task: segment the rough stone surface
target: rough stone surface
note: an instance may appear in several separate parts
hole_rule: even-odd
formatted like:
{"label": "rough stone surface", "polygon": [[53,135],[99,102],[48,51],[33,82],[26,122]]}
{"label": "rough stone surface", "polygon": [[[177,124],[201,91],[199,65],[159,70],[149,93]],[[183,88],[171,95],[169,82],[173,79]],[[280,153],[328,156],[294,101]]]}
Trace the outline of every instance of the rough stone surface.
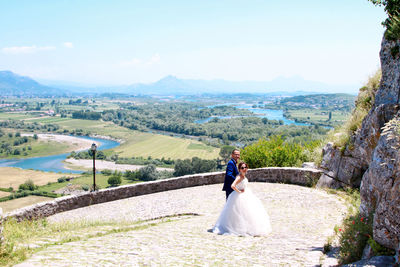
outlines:
{"label": "rough stone surface", "polygon": [[388,41],[383,38],[380,53],[382,76],[380,86],[376,94],[374,105],[364,119],[360,128],[352,137],[352,148],[347,148],[342,152],[337,148],[333,147],[333,143],[328,143],[323,150],[323,160],[321,164],[321,168],[334,173],[333,177],[341,181],[346,185],[350,185],[355,187],[359,187],[362,176],[368,168],[372,159],[372,155],[380,137],[382,127],[398,113],[400,109],[399,105],[400,91],[400,61],[398,55],[395,59],[391,54],[391,48],[400,45],[400,41]]}
{"label": "rough stone surface", "polygon": [[337,180],[333,178],[328,174],[323,174],[318,181],[318,182],[316,185],[317,188],[330,188],[337,189],[341,187],[341,183]]}
{"label": "rough stone surface", "polygon": [[363,251],[362,255],[361,260],[367,260],[373,257],[374,255],[374,253],[370,245],[368,243],[363,250]]}
{"label": "rough stone surface", "polygon": [[376,94],[375,101],[376,105],[387,104],[399,104],[400,78],[400,60],[398,55],[394,59],[391,53],[391,49],[396,46],[400,46],[400,40],[394,41],[389,41],[383,38],[381,45],[380,57],[382,73],[382,77],[380,87]]}
{"label": "rough stone surface", "polygon": [[381,132],[381,128],[389,121],[394,117],[399,110],[399,106],[392,104],[384,104],[378,105],[375,103],[374,107],[370,111],[363,120],[361,128],[356,133],[352,138],[353,138],[354,149],[350,151],[348,149],[346,153],[359,160],[360,169],[366,170],[372,159],[372,155],[380,137]]}
{"label": "rough stone surface", "polygon": [[318,167],[315,162],[305,162],[302,164],[302,168],[314,169],[318,169]]}
{"label": "rough stone surface", "polygon": [[[361,179],[361,169],[357,166],[359,166],[359,160],[351,156],[346,156],[337,148],[330,142],[324,146],[322,153],[323,155],[323,159],[320,167],[324,170],[325,175],[323,179],[319,184],[326,184],[328,177],[338,181],[341,187],[350,186],[359,186]],[[331,183],[334,189],[338,187],[338,183]]]}
{"label": "rough stone surface", "polygon": [[[91,192],[58,198],[53,201],[40,203],[20,209],[7,214],[7,217],[13,217],[18,220],[39,218],[43,217],[47,217],[57,213],[92,205],[136,196],[154,193],[182,188],[205,185],[223,183],[225,172],[216,172],[214,173],[206,173],[179,177],[161,180],[128,185]],[[286,183],[308,186],[316,184],[322,172],[318,170],[298,168],[291,168],[267,168],[253,169],[248,171],[248,177],[250,181]]]}
{"label": "rough stone surface", "polygon": [[343,267],[362,267],[360,266],[367,267],[393,267],[395,263],[394,258],[395,257],[389,256],[376,256],[366,260],[360,260],[360,261],[349,264],[343,265]]}
{"label": "rough stone surface", "polygon": [[322,150],[322,154],[323,158],[321,163],[320,168],[328,172],[329,171],[333,173],[329,175],[332,177],[337,177],[338,170],[340,163],[341,155],[340,151],[336,148],[335,148],[333,143],[329,142],[324,146]]}
{"label": "rough stone surface", "polygon": [[342,158],[341,156],[340,164],[337,173],[337,178],[340,182],[346,184],[344,185],[355,187],[359,187],[360,185],[363,172],[363,167],[360,167],[360,160],[356,158],[352,157],[344,156]]}
{"label": "rough stone surface", "polygon": [[365,174],[360,188],[361,202],[360,211],[366,214],[374,212],[374,239],[383,245],[396,250],[400,241],[400,160],[400,143],[399,138],[392,138],[390,135],[399,136],[395,129],[391,129],[382,135],[374,152],[372,161],[369,168]]}
{"label": "rough stone surface", "polygon": [[[69,221],[78,222],[82,220],[123,221],[132,221],[170,215],[188,213],[197,213],[201,216],[189,216],[152,226],[148,228],[90,238],[79,241],[50,246],[33,255],[22,266],[94,266],[319,266],[323,261],[323,247],[328,237],[334,233],[333,229],[335,225],[340,223],[347,209],[343,202],[335,195],[316,189],[288,184],[251,182],[249,186],[256,196],[261,200],[269,214],[273,231],[268,237],[241,237],[226,235],[217,235],[206,231],[214,225],[225,203],[225,194],[221,191],[222,184],[209,185],[173,190],[119,200],[86,207],[54,215],[48,218],[50,223]],[[335,258],[330,258],[332,264],[336,266]]]}
{"label": "rough stone surface", "polygon": [[[381,105],[372,109],[364,119],[361,127],[352,138],[353,148],[351,149],[347,148],[342,152],[331,143],[327,143],[323,149],[323,158],[321,166],[325,173],[332,178],[339,180],[343,186],[359,187],[364,174],[372,160],[372,155],[380,137],[382,127],[395,116],[399,110],[399,106],[390,104],[386,105]],[[327,173],[331,171],[331,175]]]}
{"label": "rough stone surface", "polygon": [[323,148],[323,159],[321,166],[325,174],[321,178],[320,184],[336,186],[333,180],[339,180],[344,185],[349,185],[355,187],[361,186],[361,203],[360,210],[366,214],[374,211],[374,221],[373,228],[375,240],[387,247],[398,250],[400,243],[400,167],[399,144],[382,135],[382,127],[392,119],[400,116],[400,56],[393,57],[391,49],[396,46],[400,46],[400,40],[394,41],[388,41],[383,38],[380,53],[382,76],[379,88],[376,93],[374,105],[364,119],[360,128],[351,138],[352,146],[341,151],[330,143]]}

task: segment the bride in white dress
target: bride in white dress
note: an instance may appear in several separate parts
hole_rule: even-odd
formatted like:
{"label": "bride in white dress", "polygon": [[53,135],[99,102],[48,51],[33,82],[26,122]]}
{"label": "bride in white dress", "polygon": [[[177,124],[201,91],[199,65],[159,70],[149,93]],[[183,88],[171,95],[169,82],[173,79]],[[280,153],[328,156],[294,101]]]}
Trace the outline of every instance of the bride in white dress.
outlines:
{"label": "bride in white dress", "polygon": [[264,236],[271,232],[272,230],[270,223],[269,217],[261,202],[252,192],[248,185],[248,180],[245,176],[247,172],[248,168],[247,164],[242,161],[239,165],[239,174],[231,186],[234,191],[230,194],[224,207],[215,225],[212,229],[212,232],[219,234],[230,234],[242,236]]}

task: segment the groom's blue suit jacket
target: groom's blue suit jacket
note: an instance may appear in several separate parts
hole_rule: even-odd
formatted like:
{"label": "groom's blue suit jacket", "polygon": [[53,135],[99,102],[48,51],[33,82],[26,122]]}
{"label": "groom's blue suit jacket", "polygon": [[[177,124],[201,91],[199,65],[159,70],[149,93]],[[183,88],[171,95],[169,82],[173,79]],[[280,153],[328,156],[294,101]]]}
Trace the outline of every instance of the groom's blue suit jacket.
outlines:
{"label": "groom's blue suit jacket", "polygon": [[225,178],[223,188],[222,190],[225,191],[233,191],[233,189],[231,187],[232,184],[236,178],[236,177],[239,173],[238,169],[237,168],[236,163],[232,158],[228,163],[226,170]]}

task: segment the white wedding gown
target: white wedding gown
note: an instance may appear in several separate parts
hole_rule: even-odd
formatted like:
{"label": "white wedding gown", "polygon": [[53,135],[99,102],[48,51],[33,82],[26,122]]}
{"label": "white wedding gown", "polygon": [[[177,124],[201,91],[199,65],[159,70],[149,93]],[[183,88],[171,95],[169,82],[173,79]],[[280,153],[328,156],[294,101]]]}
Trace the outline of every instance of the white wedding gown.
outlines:
{"label": "white wedding gown", "polygon": [[212,230],[214,233],[221,234],[230,234],[242,236],[264,236],[271,232],[272,230],[268,214],[267,213],[261,202],[252,192],[248,185],[248,179],[244,178],[236,187],[240,190],[244,189],[245,191],[241,193],[234,191],[230,194],[224,207],[215,225]]}

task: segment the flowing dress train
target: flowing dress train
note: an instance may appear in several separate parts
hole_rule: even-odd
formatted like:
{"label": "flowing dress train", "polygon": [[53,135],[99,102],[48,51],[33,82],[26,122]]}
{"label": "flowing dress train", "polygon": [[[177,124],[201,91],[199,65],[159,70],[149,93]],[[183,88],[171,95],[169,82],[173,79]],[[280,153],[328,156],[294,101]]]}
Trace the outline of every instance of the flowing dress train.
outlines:
{"label": "flowing dress train", "polygon": [[212,229],[213,232],[219,234],[230,234],[242,236],[264,236],[270,233],[272,230],[269,217],[265,209],[260,200],[256,197],[248,186],[248,179],[244,178],[237,186],[238,190],[245,190],[242,194],[234,191],[230,194],[224,207],[215,225]]}

